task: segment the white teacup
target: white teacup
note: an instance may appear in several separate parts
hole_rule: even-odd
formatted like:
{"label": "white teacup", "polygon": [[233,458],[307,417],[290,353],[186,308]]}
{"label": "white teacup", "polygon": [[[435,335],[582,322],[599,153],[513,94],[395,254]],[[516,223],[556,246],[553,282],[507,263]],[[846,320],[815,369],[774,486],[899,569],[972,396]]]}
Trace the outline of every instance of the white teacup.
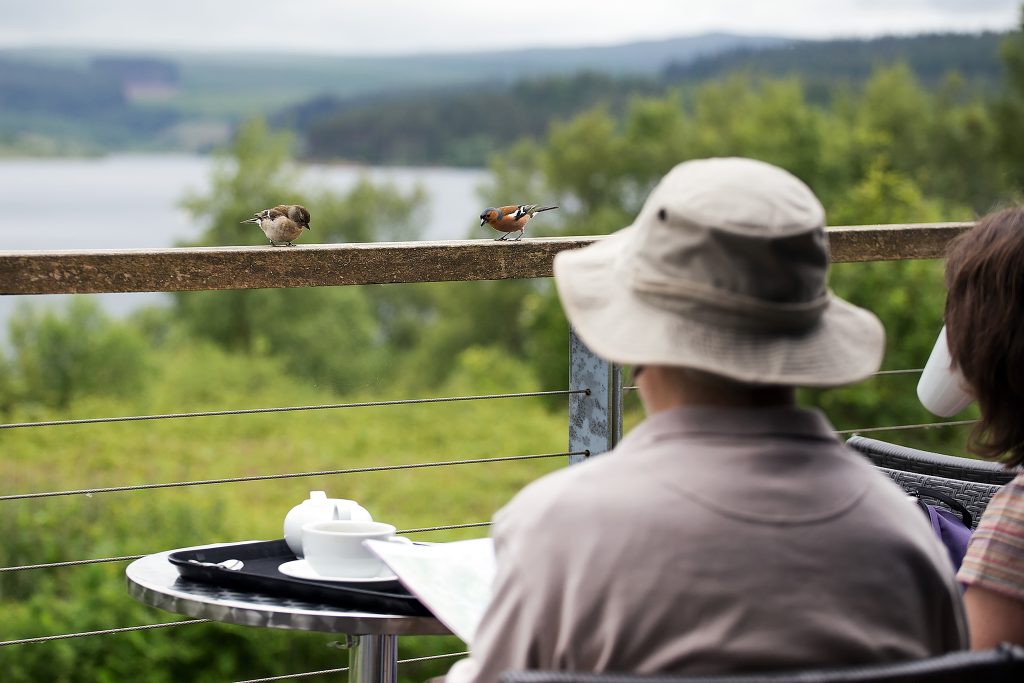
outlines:
{"label": "white teacup", "polygon": [[946,327],[943,326],[937,338],[918,383],[917,394],[922,405],[932,413],[942,417],[950,417],[960,412],[973,401],[973,397],[966,388],[966,382],[958,370],[952,368],[952,363],[946,340]]}
{"label": "white teacup", "polygon": [[302,544],[305,560],[315,572],[323,576],[332,577],[369,578],[380,575],[385,564],[362,543],[367,540],[376,540],[403,543],[411,543],[410,539],[394,536],[396,529],[393,525],[380,522],[347,520],[332,520],[308,523],[302,527]]}
{"label": "white teacup", "polygon": [[360,521],[373,521],[370,513],[354,501],[345,499],[328,498],[325,491],[311,491],[308,499],[293,507],[286,516],[283,524],[284,537],[291,551],[299,558],[303,558],[301,529],[304,525],[312,522],[349,519]]}

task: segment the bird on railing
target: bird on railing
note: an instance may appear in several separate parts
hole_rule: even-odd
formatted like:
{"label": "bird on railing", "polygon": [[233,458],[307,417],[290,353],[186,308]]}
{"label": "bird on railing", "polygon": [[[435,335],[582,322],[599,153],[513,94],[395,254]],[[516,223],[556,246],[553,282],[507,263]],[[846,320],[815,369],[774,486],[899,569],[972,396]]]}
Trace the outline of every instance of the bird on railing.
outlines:
{"label": "bird on railing", "polygon": [[519,231],[519,235],[512,241],[519,241],[523,236],[526,224],[537,213],[559,208],[555,206],[542,207],[535,205],[514,205],[498,207],[489,207],[480,214],[481,226],[488,224],[494,229],[502,233],[495,241],[506,240],[511,233]]}
{"label": "bird on railing", "polygon": [[251,223],[259,225],[272,246],[294,246],[292,242],[300,236],[303,229],[309,230],[310,214],[306,207],[295,205],[279,205],[256,213],[253,217],[241,222],[241,224]]}

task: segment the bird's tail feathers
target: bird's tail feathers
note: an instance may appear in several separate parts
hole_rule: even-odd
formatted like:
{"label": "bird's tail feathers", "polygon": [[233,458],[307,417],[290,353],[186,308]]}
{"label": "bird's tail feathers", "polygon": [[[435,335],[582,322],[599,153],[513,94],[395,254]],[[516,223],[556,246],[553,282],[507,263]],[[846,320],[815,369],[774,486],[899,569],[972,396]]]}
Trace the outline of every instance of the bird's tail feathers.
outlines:
{"label": "bird's tail feathers", "polygon": [[541,207],[535,209],[535,213],[537,213],[550,210],[560,208],[556,205],[551,205],[553,206]]}
{"label": "bird's tail feathers", "polygon": [[260,216],[257,214],[250,218],[239,223],[241,224],[260,224]]}

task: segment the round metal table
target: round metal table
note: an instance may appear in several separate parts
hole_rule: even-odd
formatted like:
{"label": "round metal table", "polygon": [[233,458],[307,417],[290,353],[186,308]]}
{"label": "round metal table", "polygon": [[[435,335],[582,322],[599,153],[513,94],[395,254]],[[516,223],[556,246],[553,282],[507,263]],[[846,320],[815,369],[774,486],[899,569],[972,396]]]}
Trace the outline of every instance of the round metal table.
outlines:
{"label": "round metal table", "polygon": [[348,634],[349,664],[348,680],[353,683],[394,683],[397,679],[397,635],[447,635],[451,632],[433,617],[395,615],[343,610],[335,606],[306,602],[253,592],[243,592],[180,578],[176,568],[166,559],[172,550],[143,557],[131,563],[126,569],[129,593],[134,598],[148,605],[192,617],[250,626]]}

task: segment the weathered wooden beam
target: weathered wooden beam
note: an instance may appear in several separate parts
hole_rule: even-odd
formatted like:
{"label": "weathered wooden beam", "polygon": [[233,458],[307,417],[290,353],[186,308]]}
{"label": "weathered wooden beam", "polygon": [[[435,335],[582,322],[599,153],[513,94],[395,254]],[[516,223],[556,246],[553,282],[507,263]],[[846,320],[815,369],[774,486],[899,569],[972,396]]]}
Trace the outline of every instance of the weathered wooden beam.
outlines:
{"label": "weathered wooden beam", "polygon": [[974,222],[954,223],[908,224],[837,227],[828,230],[832,258],[832,262],[854,262],[890,260],[943,258],[947,244],[952,238],[973,227]]}
{"label": "weathered wooden beam", "polygon": [[[512,279],[550,277],[555,253],[584,246],[601,237],[529,238],[519,242],[484,240],[424,242],[303,245],[288,248],[264,246],[65,251],[0,251],[0,294],[44,294],[182,291]],[[845,227],[829,229],[833,262],[942,257],[947,241],[973,224],[969,223]]]}
{"label": "weathered wooden beam", "polygon": [[556,252],[586,245],[591,238],[527,239],[517,243],[487,240],[387,243],[301,245],[293,247],[212,247],[139,250],[44,251],[0,252],[0,294],[16,294],[184,291],[371,284],[529,278],[551,276],[551,263]]}

